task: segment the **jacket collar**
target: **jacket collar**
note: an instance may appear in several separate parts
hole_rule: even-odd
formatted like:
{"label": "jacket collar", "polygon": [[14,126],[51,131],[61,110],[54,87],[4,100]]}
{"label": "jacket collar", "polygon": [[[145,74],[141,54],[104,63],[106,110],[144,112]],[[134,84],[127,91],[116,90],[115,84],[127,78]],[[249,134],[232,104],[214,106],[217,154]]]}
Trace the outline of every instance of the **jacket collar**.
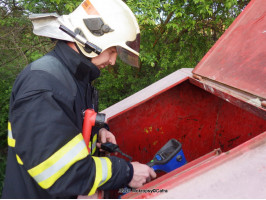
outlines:
{"label": "jacket collar", "polygon": [[100,76],[100,70],[92,63],[91,63],[89,59],[83,55],[76,52],[63,41],[58,41],[54,50],[55,53],[70,71],[70,72],[74,74],[75,78],[79,80],[87,83],[92,81]]}

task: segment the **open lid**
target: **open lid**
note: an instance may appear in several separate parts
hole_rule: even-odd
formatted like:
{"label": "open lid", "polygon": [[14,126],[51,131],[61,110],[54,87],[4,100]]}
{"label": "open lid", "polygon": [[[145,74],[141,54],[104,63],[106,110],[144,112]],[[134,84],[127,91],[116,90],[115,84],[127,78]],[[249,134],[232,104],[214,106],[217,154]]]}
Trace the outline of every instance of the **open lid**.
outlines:
{"label": "open lid", "polygon": [[229,86],[249,93],[261,98],[266,99],[266,0],[252,0],[240,15],[236,19],[232,24],[203,58],[192,72],[195,74],[204,77]]}

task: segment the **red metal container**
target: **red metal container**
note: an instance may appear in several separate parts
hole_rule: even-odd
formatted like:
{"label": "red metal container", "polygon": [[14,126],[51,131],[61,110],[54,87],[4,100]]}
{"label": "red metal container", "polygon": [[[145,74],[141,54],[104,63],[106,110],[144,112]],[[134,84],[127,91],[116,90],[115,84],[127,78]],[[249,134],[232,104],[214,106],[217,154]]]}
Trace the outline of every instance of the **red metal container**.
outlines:
{"label": "red metal container", "polygon": [[121,150],[132,156],[135,161],[147,163],[154,155],[169,139],[174,138],[181,142],[188,164],[143,186],[141,192],[131,192],[121,198],[247,198],[266,197],[266,111],[265,107],[266,97],[266,0],[253,0],[245,9],[194,69],[182,69],[175,72],[120,102],[101,112],[106,113],[111,131],[115,134]]}

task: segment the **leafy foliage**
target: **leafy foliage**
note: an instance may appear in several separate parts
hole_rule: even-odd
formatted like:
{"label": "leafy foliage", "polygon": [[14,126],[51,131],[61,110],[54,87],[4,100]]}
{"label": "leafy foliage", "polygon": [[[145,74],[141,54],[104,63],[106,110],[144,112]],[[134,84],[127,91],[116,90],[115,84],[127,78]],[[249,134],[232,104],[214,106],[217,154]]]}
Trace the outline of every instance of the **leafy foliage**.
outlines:
{"label": "leafy foliage", "polygon": [[140,69],[133,69],[120,63],[115,66],[111,66],[107,69],[103,71],[102,75],[95,83],[100,91],[101,103],[101,110],[132,94],[150,84],[181,68],[193,68],[201,59],[248,3],[248,0],[239,1],[235,0],[227,0],[223,1],[219,0],[160,0],[127,0],[126,2],[136,15],[140,26],[141,34],[141,46],[140,55],[141,65]]}
{"label": "leafy foliage", "polygon": [[[140,26],[141,34],[140,68],[133,68],[124,64],[118,59],[116,66],[110,66],[102,71],[101,77],[94,82],[100,93],[100,110],[104,109],[109,106],[121,100],[169,74],[179,69],[188,67],[193,68],[243,9],[250,0],[124,0],[136,15]],[[27,17],[30,13],[41,13],[56,12],[61,15],[66,14],[73,11],[81,2],[80,0],[0,0],[0,69],[0,104],[1,108],[0,119],[0,183],[0,193],[4,176],[5,161],[7,149],[6,138],[6,133],[8,117],[9,96],[10,96],[12,85],[17,75],[26,65],[40,57],[52,49],[54,45],[50,39],[39,37],[32,34],[32,26]]]}

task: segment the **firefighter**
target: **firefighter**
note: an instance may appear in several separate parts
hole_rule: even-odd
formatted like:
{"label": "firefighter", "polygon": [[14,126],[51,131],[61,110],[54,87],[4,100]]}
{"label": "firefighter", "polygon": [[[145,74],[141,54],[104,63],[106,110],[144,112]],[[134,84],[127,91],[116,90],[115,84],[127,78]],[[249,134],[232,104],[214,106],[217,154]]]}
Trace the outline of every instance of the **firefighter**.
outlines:
{"label": "firefighter", "polygon": [[[156,177],[155,172],[146,165],[138,162],[130,162],[114,156],[106,157],[97,157],[95,153],[96,145],[100,147],[101,143],[108,141],[116,143],[115,137],[109,130],[108,125],[101,129],[92,131],[90,144],[91,152],[87,150],[82,134],[83,113],[88,107],[97,110],[97,92],[90,83],[100,75],[100,69],[115,64],[117,55],[125,62],[133,66],[138,66],[139,46],[139,28],[135,17],[130,9],[120,0],[84,0],[78,8],[68,15],[59,16],[55,14],[47,14],[33,15],[29,18],[33,21],[35,34],[59,40],[54,49],[46,55],[30,64],[20,73],[15,82],[11,93],[8,129],[8,157],[2,198],[74,198],[80,195],[94,195],[97,189],[104,190],[118,189],[127,186],[137,188]],[[102,51],[98,53],[58,28],[61,24],[76,33],[79,37],[88,41]]]}

